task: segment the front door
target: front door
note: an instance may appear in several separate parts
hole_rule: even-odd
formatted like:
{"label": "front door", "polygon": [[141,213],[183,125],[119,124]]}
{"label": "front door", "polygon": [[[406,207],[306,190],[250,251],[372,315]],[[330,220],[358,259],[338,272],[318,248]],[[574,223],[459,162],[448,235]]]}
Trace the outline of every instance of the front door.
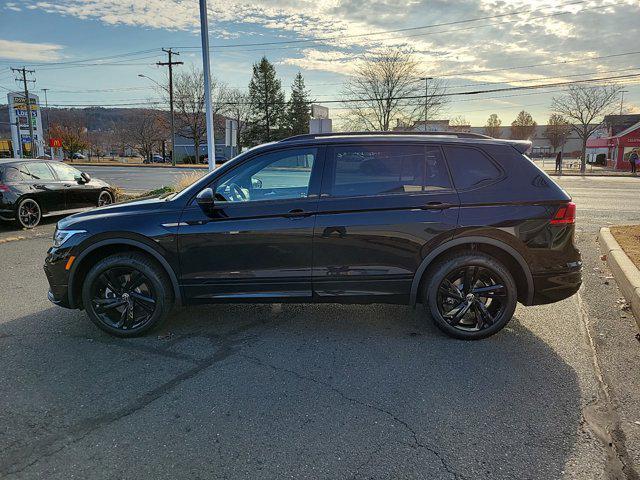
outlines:
{"label": "front door", "polygon": [[65,198],[66,210],[73,210],[98,206],[98,199],[101,189],[97,184],[91,182],[87,183],[83,179],[79,170],[61,162],[50,162],[49,164],[55,172],[58,179],[63,185],[65,189]]}
{"label": "front door", "polygon": [[317,148],[295,148],[273,151],[253,156],[216,179],[211,186],[215,192],[215,206],[206,214],[193,200],[184,210],[178,226],[178,236],[182,285],[186,297],[192,302],[206,302],[235,299],[239,301],[306,301],[312,297],[311,278],[312,242],[322,162]]}
{"label": "front door", "polygon": [[327,148],[325,170],[314,235],[314,261],[313,276],[314,292],[318,301],[335,302],[408,302],[413,277],[420,263],[434,245],[452,237],[457,225],[459,206],[458,196],[453,189],[440,147],[421,144],[372,144],[345,145]]}
{"label": "front door", "polygon": [[46,162],[24,162],[19,168],[25,181],[30,184],[30,191],[29,196],[34,198],[40,205],[43,214],[60,211],[65,209],[65,188],[62,182],[58,181],[53,172],[48,166]]}

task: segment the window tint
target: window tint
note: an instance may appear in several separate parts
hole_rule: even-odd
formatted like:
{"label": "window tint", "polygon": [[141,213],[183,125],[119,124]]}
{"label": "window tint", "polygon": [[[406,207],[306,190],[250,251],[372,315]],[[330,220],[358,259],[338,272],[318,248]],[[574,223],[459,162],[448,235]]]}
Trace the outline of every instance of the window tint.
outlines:
{"label": "window tint", "polygon": [[72,167],[62,163],[49,163],[49,165],[55,172],[59,180],[64,181],[74,181],[81,176],[81,172],[80,171]]}
{"label": "window tint", "polygon": [[257,156],[246,163],[233,170],[221,178],[215,192],[217,199],[230,202],[239,202],[306,198],[308,195],[312,169],[317,157],[317,148],[306,148],[273,152]]}
{"label": "window tint", "polygon": [[0,180],[7,183],[14,182],[18,182],[22,181],[22,176],[20,172],[17,168],[9,166],[0,171]]}
{"label": "window tint", "polygon": [[33,162],[35,163],[24,164],[21,169],[21,171],[26,171],[26,172],[30,179],[37,180],[54,180],[53,172],[49,168],[46,163],[37,163]]}
{"label": "window tint", "polygon": [[439,147],[427,147],[420,145],[360,145],[333,148],[334,168],[334,177],[331,192],[333,196],[364,196],[384,194],[402,194],[450,188],[448,176]]}
{"label": "window tint", "polygon": [[445,151],[453,177],[456,188],[461,189],[465,189],[479,186],[485,183],[499,178],[501,173],[500,171],[487,156],[477,149],[461,147],[445,147]]}

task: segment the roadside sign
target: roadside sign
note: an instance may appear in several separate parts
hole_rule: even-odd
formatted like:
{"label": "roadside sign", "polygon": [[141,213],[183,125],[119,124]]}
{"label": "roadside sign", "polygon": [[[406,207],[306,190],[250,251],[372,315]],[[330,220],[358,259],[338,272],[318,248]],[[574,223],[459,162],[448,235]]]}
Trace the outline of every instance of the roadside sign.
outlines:
{"label": "roadside sign", "polygon": [[49,143],[50,143],[50,147],[55,148],[61,148],[62,146],[62,139],[58,138],[50,138]]}

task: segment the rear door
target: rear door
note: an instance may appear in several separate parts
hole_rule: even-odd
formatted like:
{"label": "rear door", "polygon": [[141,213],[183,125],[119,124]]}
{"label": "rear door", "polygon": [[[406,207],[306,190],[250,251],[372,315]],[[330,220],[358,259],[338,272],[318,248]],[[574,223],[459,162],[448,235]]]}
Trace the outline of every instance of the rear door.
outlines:
{"label": "rear door", "polygon": [[440,146],[422,143],[346,144],[327,148],[327,158],[314,234],[313,288],[317,301],[407,302],[409,298],[412,279],[421,261],[429,252],[432,247],[451,237],[457,225],[459,205],[458,197],[452,187],[450,176]]}

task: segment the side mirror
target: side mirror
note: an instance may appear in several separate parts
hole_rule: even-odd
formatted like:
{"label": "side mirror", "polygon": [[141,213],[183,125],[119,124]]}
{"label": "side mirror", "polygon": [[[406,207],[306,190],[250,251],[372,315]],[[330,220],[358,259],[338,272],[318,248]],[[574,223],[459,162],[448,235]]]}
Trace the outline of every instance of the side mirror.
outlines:
{"label": "side mirror", "polygon": [[83,183],[88,183],[91,181],[91,177],[88,173],[84,172],[81,172],[80,176],[82,181],[80,182]]}
{"label": "side mirror", "polygon": [[205,213],[209,213],[214,205],[214,193],[212,188],[206,188],[200,191],[196,197],[196,202]]}

